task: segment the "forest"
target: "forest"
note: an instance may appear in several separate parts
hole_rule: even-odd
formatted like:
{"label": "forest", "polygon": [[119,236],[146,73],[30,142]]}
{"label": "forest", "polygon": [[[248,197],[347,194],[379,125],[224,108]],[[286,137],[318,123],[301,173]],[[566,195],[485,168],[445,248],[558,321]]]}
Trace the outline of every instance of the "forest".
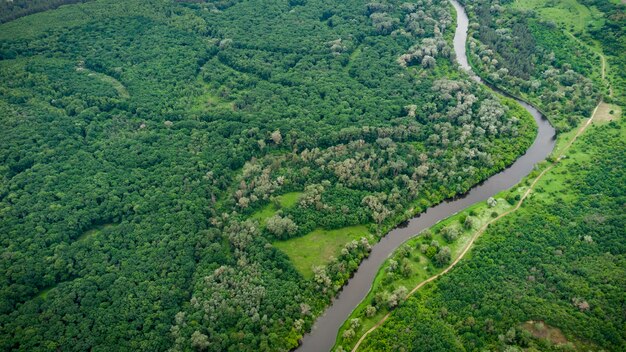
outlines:
{"label": "forest", "polygon": [[[626,130],[621,114],[623,103],[623,49],[623,6],[610,2],[574,2],[581,14],[586,10],[593,13],[581,27],[577,18],[562,17],[573,8],[572,2],[518,2],[478,1],[465,3],[470,15],[470,39],[468,47],[472,65],[487,82],[537,104],[561,133],[554,154],[516,187],[484,202],[473,206],[428,229],[396,250],[380,269],[369,294],[343,325],[337,336],[336,351],[352,350],[361,336],[378,324],[358,347],[358,351],[622,351],[626,346],[625,322],[623,313],[626,266],[624,201]],[[439,273],[457,257],[463,242],[492,217],[509,212],[537,177],[541,177],[519,209],[488,225],[467,256],[448,272],[409,296],[409,291],[425,280]],[[557,156],[573,140],[573,146],[561,157]],[[586,119],[592,116],[594,121],[585,131]],[[603,100],[596,106],[598,96]]]}
{"label": "forest", "polygon": [[[564,132],[574,127],[583,119],[590,115],[600,97],[607,94],[608,89],[601,76],[601,61],[597,54],[570,33],[532,11],[519,10],[506,5],[509,1],[489,0],[481,0],[465,4],[470,18],[469,59],[476,72],[489,82],[514,95],[522,97],[537,106],[547,116],[558,131]],[[615,81],[611,86],[619,86],[619,81]],[[616,48],[610,42],[607,48]],[[623,55],[616,55],[622,60]]]}
{"label": "forest", "polygon": [[[242,1],[95,0],[21,17],[0,26],[0,195],[0,348],[4,350],[45,351],[50,350],[89,351],[143,350],[258,351],[292,349],[381,236],[397,224],[436,203],[459,194],[513,162],[532,143],[536,128],[530,115],[511,100],[495,95],[455,67],[451,43],[455,23],[447,1],[429,0],[414,3],[313,0],[301,1],[258,0]],[[309,278],[277,244],[321,231],[339,231],[359,225],[368,233],[340,244],[342,248],[312,268]],[[50,0],[23,11],[15,8],[7,20],[58,5]],[[297,196],[286,205],[287,194]]]}
{"label": "forest", "polygon": [[6,1],[0,2],[0,23],[4,23],[24,16],[39,12],[57,8],[62,5],[77,3],[86,1],[88,0],[8,0]]}
{"label": "forest", "polygon": [[464,260],[449,273],[406,300],[381,327],[374,332],[361,346],[360,351],[464,351],[468,350],[539,351],[583,351],[594,350],[621,351],[626,345],[623,310],[626,280],[624,232],[626,221],[623,205],[626,196],[623,187],[614,187],[625,183],[626,127],[623,120],[594,124],[575,144],[565,160],[550,171],[547,177],[538,184],[537,190],[519,211],[493,224],[475,246],[469,259]]}

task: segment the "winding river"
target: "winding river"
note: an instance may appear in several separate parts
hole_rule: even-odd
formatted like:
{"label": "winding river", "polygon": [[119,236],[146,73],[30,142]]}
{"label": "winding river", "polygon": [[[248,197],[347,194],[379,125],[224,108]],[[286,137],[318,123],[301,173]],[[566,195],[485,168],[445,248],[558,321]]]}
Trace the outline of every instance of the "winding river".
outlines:
{"label": "winding river", "polygon": [[[538,133],[536,139],[526,153],[515,161],[510,167],[486,180],[472,189],[462,197],[440,203],[409,221],[405,226],[394,229],[374,245],[368,258],[361,263],[357,271],[327,309],[324,314],[317,318],[311,332],[304,336],[298,351],[305,352],[329,351],[335,343],[337,332],[343,323],[349,316],[354,308],[362,301],[369,291],[372,283],[379,268],[392,252],[403,243],[423,230],[475,203],[485,200],[501,191],[511,188],[515,185],[525,176],[531,172],[535,164],[545,159],[552,152],[555,142],[555,131],[546,119],[534,108],[525,102],[517,100],[533,116],[538,126]],[[454,48],[459,65],[473,76],[475,80],[482,82],[479,77],[472,73],[466,55],[466,45],[468,25],[468,17],[463,7],[455,0],[450,0],[457,12],[457,24],[454,40]]]}

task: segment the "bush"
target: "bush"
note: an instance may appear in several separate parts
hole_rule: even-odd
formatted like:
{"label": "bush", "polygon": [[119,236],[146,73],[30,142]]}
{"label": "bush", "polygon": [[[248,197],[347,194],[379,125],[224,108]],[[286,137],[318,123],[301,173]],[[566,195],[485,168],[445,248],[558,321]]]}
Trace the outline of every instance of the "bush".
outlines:
{"label": "bush", "polygon": [[451,252],[449,248],[447,247],[443,247],[434,257],[435,266],[442,267],[449,263],[451,259]]}
{"label": "bush", "polygon": [[365,310],[365,313],[366,317],[372,317],[376,314],[377,310],[376,307],[372,306],[373,305],[368,305]]}
{"label": "bush", "polygon": [[474,219],[470,217],[467,217],[464,222],[463,225],[466,229],[471,229],[474,225]]}
{"label": "bush", "polygon": [[441,230],[441,233],[443,237],[448,243],[452,243],[453,242],[458,238],[459,234],[459,232],[457,228],[453,227],[446,227]]}

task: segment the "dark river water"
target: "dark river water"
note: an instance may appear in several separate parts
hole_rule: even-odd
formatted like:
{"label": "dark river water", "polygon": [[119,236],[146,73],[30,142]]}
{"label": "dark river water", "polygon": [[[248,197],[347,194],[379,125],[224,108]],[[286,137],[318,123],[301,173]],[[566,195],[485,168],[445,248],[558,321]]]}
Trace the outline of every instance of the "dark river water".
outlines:
{"label": "dark river water", "polygon": [[[515,185],[525,176],[531,172],[535,164],[544,160],[552,152],[555,142],[555,131],[549,123],[535,108],[524,102],[517,100],[521,105],[532,114],[538,126],[538,133],[536,139],[524,155],[518,159],[507,169],[491,177],[481,184],[474,187],[465,195],[456,199],[442,202],[409,221],[405,226],[392,230],[373,247],[369,257],[360,264],[358,270],[328,308],[316,321],[311,332],[304,336],[301,345],[296,351],[303,352],[313,351],[318,352],[329,351],[334,345],[339,328],[358,304],[362,301],[369,291],[378,269],[394,250],[406,241],[423,230],[475,203],[485,200],[501,191],[511,188]],[[465,43],[467,38],[468,18],[464,8],[455,0],[450,0],[457,13],[457,26],[454,38],[454,47],[459,65],[473,75],[467,60]],[[478,77],[474,76],[476,80],[480,82]]]}

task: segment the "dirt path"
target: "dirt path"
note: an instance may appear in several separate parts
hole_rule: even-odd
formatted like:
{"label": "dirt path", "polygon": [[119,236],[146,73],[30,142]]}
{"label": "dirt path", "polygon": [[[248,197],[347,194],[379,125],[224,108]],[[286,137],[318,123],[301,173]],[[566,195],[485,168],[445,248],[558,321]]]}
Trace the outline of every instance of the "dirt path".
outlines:
{"label": "dirt path", "polygon": [[593,47],[585,43],[575,36],[570,32],[566,30],[563,31],[580,44],[590,49],[593,53],[597,54],[600,58],[601,64],[601,79],[605,82],[608,87],[609,93],[609,97],[613,97],[613,92],[612,87],[610,83],[606,78],[606,58],[602,52],[594,50]]}
{"label": "dirt path", "polygon": [[[593,121],[600,106],[603,102],[601,101],[595,108],[591,117],[579,128],[577,132],[561,151],[555,162],[546,168],[537,176],[518,202],[515,207],[503,213],[480,227],[472,237],[459,256],[444,270],[438,274],[431,277],[420,283],[411,290],[407,295],[408,298],[425,285],[448,273],[451,269],[459,263],[469,251],[476,240],[489,226],[504,217],[518,210],[524,201],[529,195],[539,181],[546,173],[554,168],[577,139],[587,128]],[[361,344],[367,336],[383,324],[390,316],[393,311],[388,313],[377,323],[360,337],[351,352],[356,352]]]}

